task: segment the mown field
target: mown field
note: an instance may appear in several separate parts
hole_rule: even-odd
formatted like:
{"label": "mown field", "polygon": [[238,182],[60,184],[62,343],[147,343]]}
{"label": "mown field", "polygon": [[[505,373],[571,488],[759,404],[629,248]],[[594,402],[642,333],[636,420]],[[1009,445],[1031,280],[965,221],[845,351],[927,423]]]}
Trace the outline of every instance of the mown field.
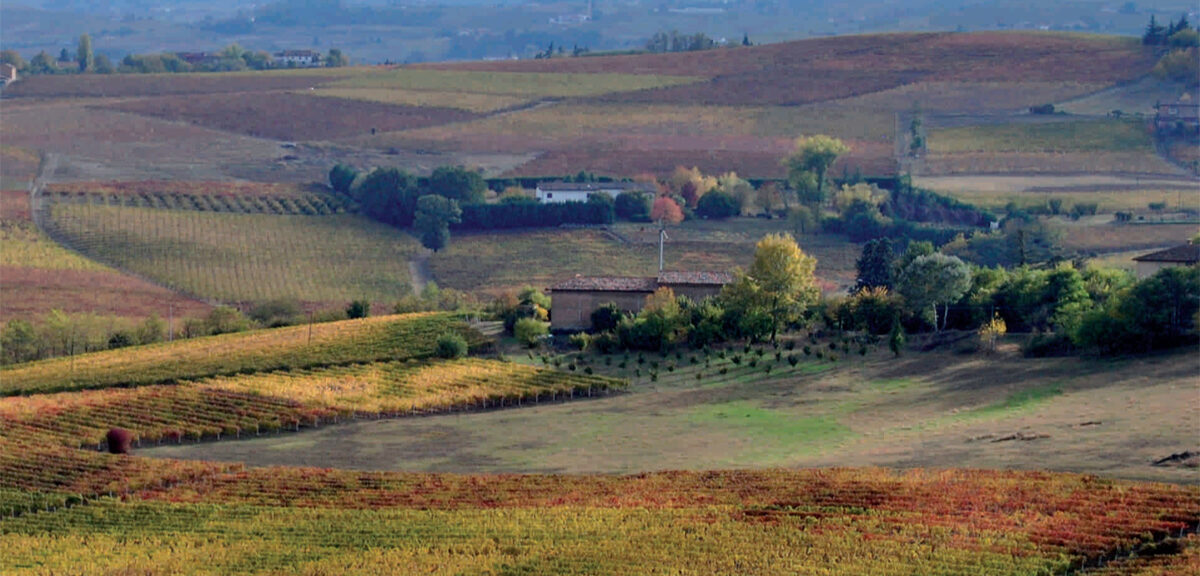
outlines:
{"label": "mown field", "polygon": [[1196,184],[1186,179],[1156,179],[1097,174],[1093,175],[977,175],[920,177],[915,179],[915,184],[993,211],[1001,211],[1010,201],[1023,208],[1045,207],[1053,199],[1061,200],[1066,210],[1078,202],[1096,202],[1101,213],[1108,213],[1120,211],[1146,212],[1150,203],[1163,202],[1172,209],[1191,199]]}
{"label": "mown field", "polygon": [[[617,234],[594,230],[557,230],[456,234],[447,248],[433,255],[428,262],[439,286],[493,294],[527,285],[548,286],[577,275],[653,276],[658,271],[658,231],[653,225],[621,223],[612,229]],[[749,219],[739,219],[731,222],[690,222],[667,231],[671,238],[664,247],[665,269],[725,271],[748,267],[752,259],[755,243],[765,234],[790,230],[783,220],[766,221]],[[801,237],[801,246],[818,260],[817,274],[826,288],[853,283],[854,260],[861,249],[856,245],[834,237]]]}

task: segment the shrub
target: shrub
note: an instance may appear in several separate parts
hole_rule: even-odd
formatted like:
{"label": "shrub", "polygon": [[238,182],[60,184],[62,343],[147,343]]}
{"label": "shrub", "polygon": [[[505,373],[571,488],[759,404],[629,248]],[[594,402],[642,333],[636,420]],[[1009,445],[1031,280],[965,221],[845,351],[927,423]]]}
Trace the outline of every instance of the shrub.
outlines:
{"label": "shrub", "polygon": [[583,332],[572,334],[569,337],[570,344],[581,351],[585,351],[590,347],[592,340],[591,336]]}
{"label": "shrub", "polygon": [[369,316],[370,306],[370,302],[363,300],[354,300],[346,307],[346,316],[350,319],[365,318]]}
{"label": "shrub", "polygon": [[250,318],[262,326],[270,328],[286,326],[294,324],[302,312],[298,300],[287,298],[281,298],[254,303],[248,314]]}
{"label": "shrub", "polygon": [[461,358],[466,356],[468,352],[468,345],[464,337],[456,333],[446,333],[439,337],[437,341],[436,352],[437,356],[441,358],[450,359]]}
{"label": "shrub", "polygon": [[247,318],[240,313],[237,309],[227,306],[219,306],[211,311],[204,321],[206,333],[213,335],[245,331],[249,328],[249,322]]}
{"label": "shrub", "polygon": [[615,212],[617,217],[633,221],[650,221],[651,203],[652,199],[650,195],[644,192],[632,191],[630,192],[624,192],[618,195],[614,204]]}
{"label": "shrub", "polygon": [[610,302],[602,305],[592,312],[590,316],[592,330],[596,332],[610,332],[614,330],[622,317],[622,312],[615,303]]}
{"label": "shrub", "polygon": [[519,342],[531,348],[537,345],[538,341],[549,332],[547,324],[533,318],[522,318],[517,320],[514,326],[514,335]]}
{"label": "shrub", "polygon": [[129,454],[132,447],[133,434],[127,430],[120,428],[111,428],[106,435],[106,440],[108,447],[108,451],[113,454]]}
{"label": "shrub", "polygon": [[611,354],[620,348],[620,342],[618,337],[612,332],[603,332],[593,336],[591,340],[592,344],[599,353],[606,354]]}
{"label": "shrub", "polygon": [[713,219],[725,219],[739,214],[742,209],[737,199],[731,195],[719,190],[713,190],[703,195],[697,203],[696,213],[704,218]]}
{"label": "shrub", "polygon": [[122,329],[111,334],[106,345],[110,349],[114,349],[127,347],[135,344],[135,340],[132,334]]}

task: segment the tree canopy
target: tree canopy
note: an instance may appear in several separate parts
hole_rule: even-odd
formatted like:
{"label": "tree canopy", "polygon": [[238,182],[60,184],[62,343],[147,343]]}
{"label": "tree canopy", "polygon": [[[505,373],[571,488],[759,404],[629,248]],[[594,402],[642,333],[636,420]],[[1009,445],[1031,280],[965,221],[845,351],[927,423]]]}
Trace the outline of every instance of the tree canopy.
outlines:
{"label": "tree canopy", "polygon": [[437,195],[423,195],[417,201],[417,207],[414,220],[414,228],[424,246],[436,252],[447,245],[450,237],[449,224],[460,222],[462,213],[457,201]]}
{"label": "tree canopy", "polygon": [[[901,270],[896,287],[912,309],[929,313],[927,319],[939,330],[944,327],[949,304],[958,301],[971,286],[971,270],[960,258],[937,253],[917,257]],[[941,321],[939,325],[938,304],[948,308],[941,315]]]}
{"label": "tree canopy", "polygon": [[434,194],[466,204],[473,204],[483,202],[487,188],[485,180],[479,172],[460,166],[442,166],[435,169],[429,179],[429,191]]}
{"label": "tree canopy", "polygon": [[824,186],[829,169],[838,157],[849,151],[848,147],[839,139],[824,135],[815,135],[796,139],[792,153],[783,160],[787,168],[789,182],[801,195],[801,200],[811,204],[817,204],[824,200]]}
{"label": "tree canopy", "polygon": [[363,212],[371,218],[397,226],[407,226],[412,223],[416,208],[417,200],[420,194],[417,178],[408,172],[395,168],[376,168],[370,172],[357,189],[357,199],[361,202]]}

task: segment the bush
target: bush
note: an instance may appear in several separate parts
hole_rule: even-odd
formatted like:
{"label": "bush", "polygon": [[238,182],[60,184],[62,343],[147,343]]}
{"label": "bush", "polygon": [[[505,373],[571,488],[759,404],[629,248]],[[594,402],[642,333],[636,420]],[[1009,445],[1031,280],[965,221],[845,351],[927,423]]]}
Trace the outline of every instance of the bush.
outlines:
{"label": "bush", "polygon": [[610,302],[602,305],[592,312],[590,316],[591,327],[594,332],[610,332],[614,330],[624,314],[615,303]]}
{"label": "bush", "polygon": [[581,331],[580,333],[571,334],[569,337],[569,341],[572,346],[581,351],[585,351],[590,347],[592,339],[590,335]]}
{"label": "bush", "polygon": [[601,202],[573,202],[544,204],[533,202],[507,202],[496,204],[471,204],[462,206],[461,221],[452,227],[464,229],[502,229],[532,227],[554,227],[566,224],[610,224],[613,220],[613,208]]}
{"label": "bush", "polygon": [[250,318],[262,326],[270,328],[286,326],[295,324],[301,313],[300,304],[296,299],[282,298],[255,303],[247,314]]}
{"label": "bush", "polygon": [[645,192],[633,191],[620,193],[615,200],[614,205],[615,213],[617,217],[633,221],[650,221],[651,204],[652,200],[651,196]]}
{"label": "bush", "polygon": [[620,348],[620,342],[618,337],[612,332],[603,332],[593,336],[591,342],[594,348],[599,352],[603,354],[610,354],[616,351]]}
{"label": "bush", "polygon": [[354,300],[346,307],[346,316],[350,319],[365,318],[369,316],[370,306],[370,302],[365,300]]}
{"label": "bush", "polygon": [[247,318],[240,313],[237,309],[227,306],[219,306],[211,311],[204,321],[205,334],[213,335],[245,331],[249,328],[249,322]]}
{"label": "bush", "polygon": [[129,332],[122,330],[118,330],[110,335],[107,344],[108,349],[116,349],[131,346],[135,344],[135,338]]}
{"label": "bush", "polygon": [[713,190],[703,195],[697,203],[696,213],[702,217],[710,219],[724,219],[738,215],[741,210],[740,204],[735,197],[719,190]]}
{"label": "bush", "polygon": [[548,325],[541,321],[531,318],[521,318],[515,322],[514,329],[514,334],[517,340],[526,346],[531,348],[537,345],[538,341],[549,332]]}
{"label": "bush", "polygon": [[133,434],[127,430],[120,428],[111,428],[106,435],[106,440],[108,447],[108,451],[112,454],[129,454],[132,447]]}
{"label": "bush", "polygon": [[468,345],[464,337],[456,333],[445,333],[437,339],[436,354],[439,358],[450,359],[462,358],[466,356],[468,352]]}

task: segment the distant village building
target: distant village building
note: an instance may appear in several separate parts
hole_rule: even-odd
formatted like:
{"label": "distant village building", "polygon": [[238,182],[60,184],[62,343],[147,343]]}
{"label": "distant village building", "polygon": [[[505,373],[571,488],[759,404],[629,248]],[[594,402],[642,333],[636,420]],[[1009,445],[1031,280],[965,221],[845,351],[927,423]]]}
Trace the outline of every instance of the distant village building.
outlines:
{"label": "distant village building", "polygon": [[0,87],[16,81],[18,78],[18,69],[10,64],[4,63],[0,65]]}
{"label": "distant village building", "polygon": [[1136,264],[1136,270],[1138,278],[1146,278],[1165,268],[1177,266],[1194,267],[1200,265],[1200,244],[1185,244],[1133,258]]}
{"label": "distant village building", "polygon": [[277,64],[281,66],[304,67],[312,67],[320,64],[321,54],[312,50],[285,50],[274,54],[274,58]]}
{"label": "distant village building", "polygon": [[1160,103],[1156,105],[1155,127],[1159,131],[1200,131],[1200,103],[1193,100],[1190,95],[1186,94],[1180,99],[1172,103]]}
{"label": "distant village building", "polygon": [[174,54],[181,60],[192,66],[204,66],[214,64],[220,59],[218,55],[206,52],[178,52]]}
{"label": "distant village building", "polygon": [[647,184],[635,182],[609,182],[605,183],[595,182],[580,183],[564,182],[551,182],[538,185],[535,191],[538,202],[546,203],[585,202],[590,195],[600,193],[606,194],[613,198],[624,192],[633,191],[654,192],[653,188]]}
{"label": "distant village building", "polygon": [[733,275],[725,272],[664,272],[656,277],[588,277],[578,276],[550,287],[553,306],[551,310],[551,329],[557,331],[585,330],[591,327],[591,315],[597,308],[612,302],[625,313],[637,313],[645,304],[646,298],[660,288],[670,288],[677,296],[684,295],[696,301],[718,295],[723,287],[733,281]]}

